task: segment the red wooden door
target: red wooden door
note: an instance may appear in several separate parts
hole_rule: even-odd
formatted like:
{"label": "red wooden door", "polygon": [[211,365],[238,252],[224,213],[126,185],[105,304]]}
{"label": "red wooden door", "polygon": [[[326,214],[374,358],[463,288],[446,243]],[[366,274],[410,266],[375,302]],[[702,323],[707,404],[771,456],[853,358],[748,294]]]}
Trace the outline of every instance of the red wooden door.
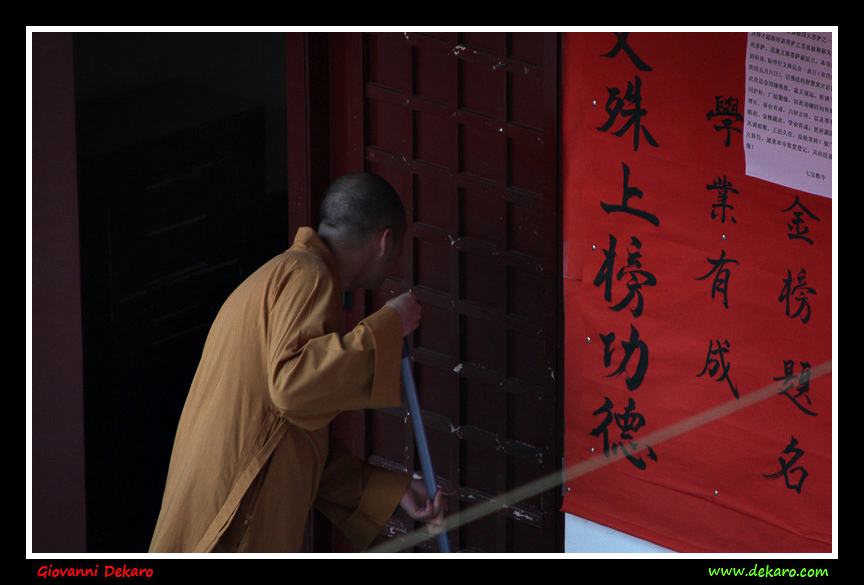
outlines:
{"label": "red wooden door", "polygon": [[[330,111],[333,175],[366,168],[387,178],[402,196],[411,220],[402,265],[381,290],[367,296],[364,311],[372,311],[393,295],[412,288],[423,305],[423,320],[412,341],[415,376],[437,479],[453,514],[561,469],[562,436],[559,363],[560,281],[557,115],[558,75],[558,37],[550,33],[330,34]],[[490,552],[554,552],[562,549],[560,487],[530,497],[509,508],[457,528],[449,534],[452,550]],[[344,423],[341,431],[357,451],[377,464],[412,471],[416,469],[411,426],[404,409],[372,412]],[[390,527],[394,534],[413,529],[404,519]],[[433,540],[422,548],[436,549]]]}

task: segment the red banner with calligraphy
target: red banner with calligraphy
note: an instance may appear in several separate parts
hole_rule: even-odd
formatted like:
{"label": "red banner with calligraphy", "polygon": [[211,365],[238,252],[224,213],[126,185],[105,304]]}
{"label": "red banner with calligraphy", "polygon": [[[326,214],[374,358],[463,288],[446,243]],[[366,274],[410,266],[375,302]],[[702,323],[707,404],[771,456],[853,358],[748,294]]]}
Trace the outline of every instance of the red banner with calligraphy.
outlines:
{"label": "red banner with calligraphy", "polygon": [[832,552],[832,284],[832,200],[746,175],[744,143],[751,121],[744,116],[749,101],[758,97],[747,94],[747,33],[637,33],[567,33],[564,40],[564,284],[566,319],[566,465],[569,473],[563,510],[680,552],[763,553]]}

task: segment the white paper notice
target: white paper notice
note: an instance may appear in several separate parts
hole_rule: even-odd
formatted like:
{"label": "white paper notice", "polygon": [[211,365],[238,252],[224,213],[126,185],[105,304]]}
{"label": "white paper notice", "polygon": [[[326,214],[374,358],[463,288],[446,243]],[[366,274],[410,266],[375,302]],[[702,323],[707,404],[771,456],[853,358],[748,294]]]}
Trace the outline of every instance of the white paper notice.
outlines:
{"label": "white paper notice", "polygon": [[784,186],[827,197],[832,195],[832,32],[772,33],[748,33],[744,146],[747,175],[780,184]]}

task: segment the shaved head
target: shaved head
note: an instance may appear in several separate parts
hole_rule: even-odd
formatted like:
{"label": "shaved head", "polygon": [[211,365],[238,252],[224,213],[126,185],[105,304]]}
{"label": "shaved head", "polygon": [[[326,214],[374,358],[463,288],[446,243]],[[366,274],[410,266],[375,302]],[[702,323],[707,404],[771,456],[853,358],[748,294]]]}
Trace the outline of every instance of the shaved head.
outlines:
{"label": "shaved head", "polygon": [[405,211],[400,198],[391,185],[384,179],[372,173],[360,172],[345,175],[333,181],[326,191],[320,207],[320,218],[319,233],[347,243],[359,244],[390,227],[400,239],[405,230]]}

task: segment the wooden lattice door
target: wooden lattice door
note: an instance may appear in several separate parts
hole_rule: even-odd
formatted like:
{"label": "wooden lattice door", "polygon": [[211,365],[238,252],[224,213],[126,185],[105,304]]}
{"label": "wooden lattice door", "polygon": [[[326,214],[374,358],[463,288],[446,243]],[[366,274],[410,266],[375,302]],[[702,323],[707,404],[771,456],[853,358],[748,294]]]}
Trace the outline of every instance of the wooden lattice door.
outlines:
{"label": "wooden lattice door", "polygon": [[[423,322],[411,341],[415,375],[438,482],[447,496],[452,514],[560,470],[562,434],[559,363],[560,283],[559,269],[557,104],[558,88],[558,38],[550,33],[331,34],[329,49],[333,175],[366,168],[387,178],[402,195],[411,220],[402,265],[381,290],[367,296],[364,311],[374,310],[393,295],[412,288],[423,305]],[[562,545],[559,486],[450,532],[452,550],[490,552],[556,552]],[[349,423],[352,446],[376,464],[411,471],[416,470],[412,430],[404,409],[367,413],[363,424]],[[391,526],[393,533],[413,529],[404,520]]]}

